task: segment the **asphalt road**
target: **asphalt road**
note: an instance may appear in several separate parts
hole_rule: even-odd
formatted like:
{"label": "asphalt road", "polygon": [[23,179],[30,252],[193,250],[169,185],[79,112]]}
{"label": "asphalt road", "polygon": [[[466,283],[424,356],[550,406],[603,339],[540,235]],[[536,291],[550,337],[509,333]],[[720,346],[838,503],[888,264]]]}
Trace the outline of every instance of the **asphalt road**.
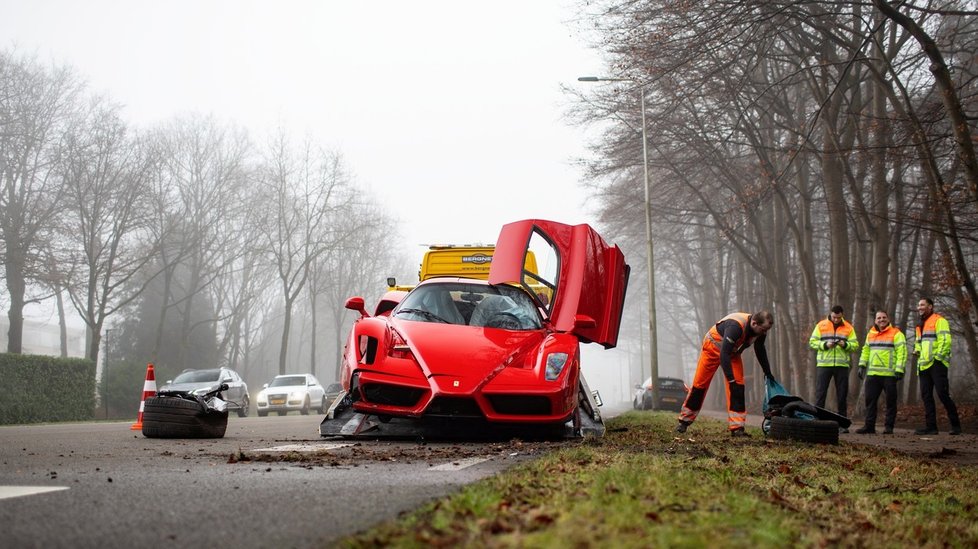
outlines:
{"label": "asphalt road", "polygon": [[430,443],[326,440],[317,435],[321,415],[232,418],[224,438],[203,440],[148,439],[125,423],[83,423],[0,427],[0,545],[7,547],[135,547],[161,543],[201,547],[324,547],[342,536],[356,532],[520,462],[537,456],[557,443]]}

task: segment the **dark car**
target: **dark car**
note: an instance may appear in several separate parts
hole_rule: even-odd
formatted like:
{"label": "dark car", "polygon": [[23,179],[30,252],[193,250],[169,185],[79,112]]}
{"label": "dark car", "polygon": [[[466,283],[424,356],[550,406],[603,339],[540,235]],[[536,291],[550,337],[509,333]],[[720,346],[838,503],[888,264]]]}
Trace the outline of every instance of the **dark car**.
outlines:
{"label": "dark car", "polygon": [[221,383],[227,384],[229,388],[222,393],[223,398],[227,403],[227,410],[236,411],[239,417],[245,417],[249,414],[250,400],[247,385],[236,371],[226,368],[215,368],[200,370],[186,370],[160,388],[160,392],[173,391],[183,391],[198,394],[205,394]]}
{"label": "dark car", "polygon": [[679,411],[688,393],[688,388],[682,379],[667,377],[659,377],[659,398],[658,405],[654,405],[651,381],[651,376],[640,385],[636,385],[636,391],[633,401],[633,408],[640,410],[658,410]]}

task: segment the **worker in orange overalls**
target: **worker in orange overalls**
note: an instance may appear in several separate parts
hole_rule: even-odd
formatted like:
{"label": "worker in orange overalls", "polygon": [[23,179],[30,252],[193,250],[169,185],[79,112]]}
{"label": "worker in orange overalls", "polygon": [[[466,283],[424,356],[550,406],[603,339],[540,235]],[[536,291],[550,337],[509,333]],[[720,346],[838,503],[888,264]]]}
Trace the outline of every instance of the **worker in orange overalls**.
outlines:
{"label": "worker in orange overalls", "polygon": [[749,436],[745,430],[746,417],[745,392],[741,353],[753,344],[756,357],[767,378],[773,380],[764,343],[767,332],[773,327],[774,317],[768,310],[751,314],[741,312],[729,314],[716,323],[705,336],[691,388],[680,413],[677,432],[684,433],[697,417],[717,368],[721,368],[727,381],[726,394],[728,409],[728,423],[731,436]]}

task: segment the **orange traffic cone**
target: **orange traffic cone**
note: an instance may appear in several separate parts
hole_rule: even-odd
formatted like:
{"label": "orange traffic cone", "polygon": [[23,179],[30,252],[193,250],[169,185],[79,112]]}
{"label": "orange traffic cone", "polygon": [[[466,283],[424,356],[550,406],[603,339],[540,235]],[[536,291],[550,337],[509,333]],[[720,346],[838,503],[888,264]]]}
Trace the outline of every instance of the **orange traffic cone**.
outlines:
{"label": "orange traffic cone", "polygon": [[131,426],[131,430],[142,430],[143,425],[142,425],[145,402],[146,398],[155,396],[157,391],[154,369],[152,363],[149,363],[147,367],[147,371],[137,418],[137,422]]}

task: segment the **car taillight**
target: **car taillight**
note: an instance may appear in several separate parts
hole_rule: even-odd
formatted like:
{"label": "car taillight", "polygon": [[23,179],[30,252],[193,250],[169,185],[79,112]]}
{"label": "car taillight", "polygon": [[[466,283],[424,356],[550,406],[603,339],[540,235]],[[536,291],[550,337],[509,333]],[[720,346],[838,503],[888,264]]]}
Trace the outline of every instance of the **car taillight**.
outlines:
{"label": "car taillight", "polygon": [[395,330],[391,329],[389,332],[389,339],[387,347],[389,356],[393,358],[400,358],[402,359],[411,358],[412,355],[411,350],[401,335]]}

